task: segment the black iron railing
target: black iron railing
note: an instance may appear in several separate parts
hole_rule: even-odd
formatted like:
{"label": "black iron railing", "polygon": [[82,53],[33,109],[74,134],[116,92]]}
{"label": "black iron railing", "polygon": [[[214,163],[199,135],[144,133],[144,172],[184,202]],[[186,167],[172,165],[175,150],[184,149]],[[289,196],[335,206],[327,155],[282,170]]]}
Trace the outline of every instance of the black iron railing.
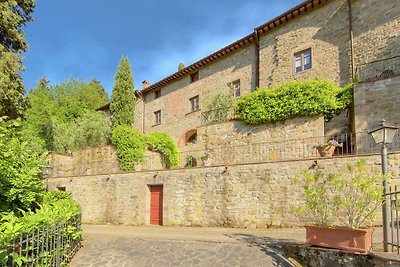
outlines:
{"label": "black iron railing", "polygon": [[67,221],[63,222],[59,222],[52,224],[45,223],[35,227],[28,232],[23,232],[17,235],[0,238],[0,266],[48,266],[57,267],[66,266],[73,256],[80,249],[81,235],[80,231],[81,223],[81,219],[80,215],[76,215]]}

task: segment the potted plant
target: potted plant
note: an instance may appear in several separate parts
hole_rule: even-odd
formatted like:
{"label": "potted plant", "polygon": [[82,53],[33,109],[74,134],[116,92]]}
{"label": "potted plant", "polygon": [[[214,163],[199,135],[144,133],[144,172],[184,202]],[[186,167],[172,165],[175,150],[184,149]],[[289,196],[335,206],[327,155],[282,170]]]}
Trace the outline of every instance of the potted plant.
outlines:
{"label": "potted plant", "polygon": [[186,155],[186,160],[185,167],[196,167],[197,165],[197,159],[192,155],[188,155],[187,157]]}
{"label": "potted plant", "polygon": [[299,206],[293,207],[293,211],[300,219],[313,224],[306,224],[306,244],[355,252],[367,253],[372,248],[372,235],[373,229],[365,227],[372,224],[376,209],[381,206],[383,201],[381,184],[382,180],[382,176],[378,174],[370,174],[365,170],[365,161],[359,161],[354,165],[347,165],[347,172],[326,174],[317,170],[313,172],[306,172],[301,179],[293,179],[293,184],[302,182],[304,186],[304,191],[305,203]]}
{"label": "potted plant", "polygon": [[318,144],[314,145],[314,149],[315,147],[318,151],[321,157],[332,156],[337,146],[338,147],[342,147],[342,144],[338,142],[335,140],[326,140]]}

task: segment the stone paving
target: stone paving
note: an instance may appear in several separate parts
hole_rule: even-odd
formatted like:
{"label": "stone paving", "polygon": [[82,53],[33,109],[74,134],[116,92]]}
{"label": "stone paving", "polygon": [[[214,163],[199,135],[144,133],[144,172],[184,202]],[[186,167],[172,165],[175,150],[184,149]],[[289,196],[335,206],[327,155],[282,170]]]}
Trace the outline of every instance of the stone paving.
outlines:
{"label": "stone paving", "polygon": [[279,255],[279,246],[284,242],[304,242],[304,229],[267,229],[259,230],[224,228],[200,228],[178,227],[138,226],[101,226],[83,225],[84,235],[83,246],[70,263],[70,267],[102,267],[171,266],[291,266],[289,262]]}

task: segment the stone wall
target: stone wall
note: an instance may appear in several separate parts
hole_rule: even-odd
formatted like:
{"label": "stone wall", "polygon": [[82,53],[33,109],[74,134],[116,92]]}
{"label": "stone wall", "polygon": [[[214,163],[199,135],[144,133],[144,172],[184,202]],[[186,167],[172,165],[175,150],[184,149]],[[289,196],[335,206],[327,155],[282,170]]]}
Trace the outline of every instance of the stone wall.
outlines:
{"label": "stone wall", "polygon": [[[145,95],[145,112],[144,119],[145,123],[144,132],[148,133],[156,131],[161,131],[168,132],[176,142],[189,130],[199,127],[202,123],[201,111],[204,111],[205,103],[211,95],[220,90],[229,90],[227,84],[240,79],[241,93],[244,94],[250,92],[254,83],[253,75],[255,60],[255,49],[254,45],[248,45],[232,54],[204,67],[199,70],[199,80],[190,84],[190,74],[161,88],[161,97],[155,99],[154,91]],[[200,110],[192,113],[189,99],[199,94]],[[161,124],[155,126],[155,117],[154,112],[161,110]]]}
{"label": "stone wall", "polygon": [[380,80],[373,82],[368,82],[356,84],[354,88],[354,95],[355,103],[354,101],[355,115],[355,128],[360,131],[365,130],[370,130],[376,127],[379,122],[384,119],[389,123],[397,125],[400,125],[400,81],[400,77],[395,77],[395,78]]}
{"label": "stone wall", "polygon": [[[348,11],[348,5],[343,1],[332,1],[319,8],[315,8],[308,14],[300,16],[260,37],[260,87],[275,86],[293,80],[299,80],[312,78],[329,80],[341,85],[347,84],[350,80],[350,66],[351,68],[349,53],[350,45]],[[295,66],[294,53],[310,48],[312,51],[312,68],[308,70],[297,73],[295,71]]]}
{"label": "stone wall", "polygon": [[196,158],[197,166],[203,165],[202,158],[206,156],[209,164],[214,165],[238,164],[271,161],[275,161],[283,158],[287,159],[302,158],[309,154],[311,155],[316,150],[311,147],[322,140],[324,135],[324,120],[323,116],[310,116],[306,117],[299,117],[272,123],[266,123],[256,126],[247,125],[239,121],[233,121],[205,126],[197,128],[197,142],[180,146],[181,156],[181,166],[185,166],[185,161],[188,156]]}
{"label": "stone wall", "polygon": [[88,148],[76,151],[71,154],[73,155],[50,154],[50,164],[52,168],[51,177],[62,177],[92,175],[99,174],[120,173],[119,164],[115,149],[110,146],[102,146],[95,148]]}
{"label": "stone wall", "polygon": [[[295,118],[284,121],[253,126],[246,125],[239,121],[235,121],[199,127],[197,133],[197,142],[185,144],[184,139],[179,148],[181,155],[180,167],[185,167],[188,155],[196,158],[197,166],[201,166],[201,159],[205,152],[210,153],[211,165],[217,165],[273,161],[278,160],[282,151],[295,146],[306,148],[315,152],[311,145],[319,142],[324,133],[324,116],[312,116]],[[115,149],[110,146],[104,146],[97,148],[90,148],[77,151],[70,156],[55,154],[51,155],[52,177],[58,177],[120,173],[119,164]],[[135,166],[135,170],[157,170],[164,169],[163,159],[160,153],[146,150],[144,163]],[[292,149],[292,156],[296,158],[304,157],[303,151]]]}
{"label": "stone wall", "polygon": [[[354,48],[355,66],[361,66],[368,63],[398,56],[400,56],[400,5],[399,1],[387,0],[380,0],[378,5],[375,0],[352,0],[353,27],[354,37]],[[397,66],[399,66],[399,59],[397,59]]]}
{"label": "stone wall", "polygon": [[[319,158],[316,166],[314,160],[302,160],[264,163],[247,165],[235,165],[223,167],[211,167],[158,171],[60,178],[49,179],[50,188],[54,189],[58,186],[64,186],[82,206],[83,223],[107,224],[106,223],[141,225],[149,224],[150,196],[149,185],[162,184],[164,189],[163,220],[163,225],[202,226],[216,226],[260,228],[274,226],[294,226],[302,223],[290,212],[292,206],[303,202],[302,187],[291,185],[291,178],[299,175],[305,170],[317,168],[331,172],[342,170],[345,164],[354,163],[360,159],[366,160],[366,166],[370,172],[380,172],[380,155],[370,155],[362,157],[353,156],[347,157]],[[389,154],[389,169],[397,181],[399,174],[400,154]]]}

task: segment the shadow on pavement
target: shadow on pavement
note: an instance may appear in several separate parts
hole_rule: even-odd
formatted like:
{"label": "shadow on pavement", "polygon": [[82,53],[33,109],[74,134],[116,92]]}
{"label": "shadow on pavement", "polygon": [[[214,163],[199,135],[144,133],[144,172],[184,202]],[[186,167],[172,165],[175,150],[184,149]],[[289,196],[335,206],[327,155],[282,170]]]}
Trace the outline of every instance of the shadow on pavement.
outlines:
{"label": "shadow on pavement", "polygon": [[229,237],[245,243],[251,246],[259,246],[261,251],[268,255],[274,260],[275,266],[282,267],[295,267],[295,265],[290,262],[285,256],[284,245],[290,243],[295,244],[299,244],[299,242],[295,240],[291,239],[287,239],[266,237],[262,237],[246,234],[225,234]]}

